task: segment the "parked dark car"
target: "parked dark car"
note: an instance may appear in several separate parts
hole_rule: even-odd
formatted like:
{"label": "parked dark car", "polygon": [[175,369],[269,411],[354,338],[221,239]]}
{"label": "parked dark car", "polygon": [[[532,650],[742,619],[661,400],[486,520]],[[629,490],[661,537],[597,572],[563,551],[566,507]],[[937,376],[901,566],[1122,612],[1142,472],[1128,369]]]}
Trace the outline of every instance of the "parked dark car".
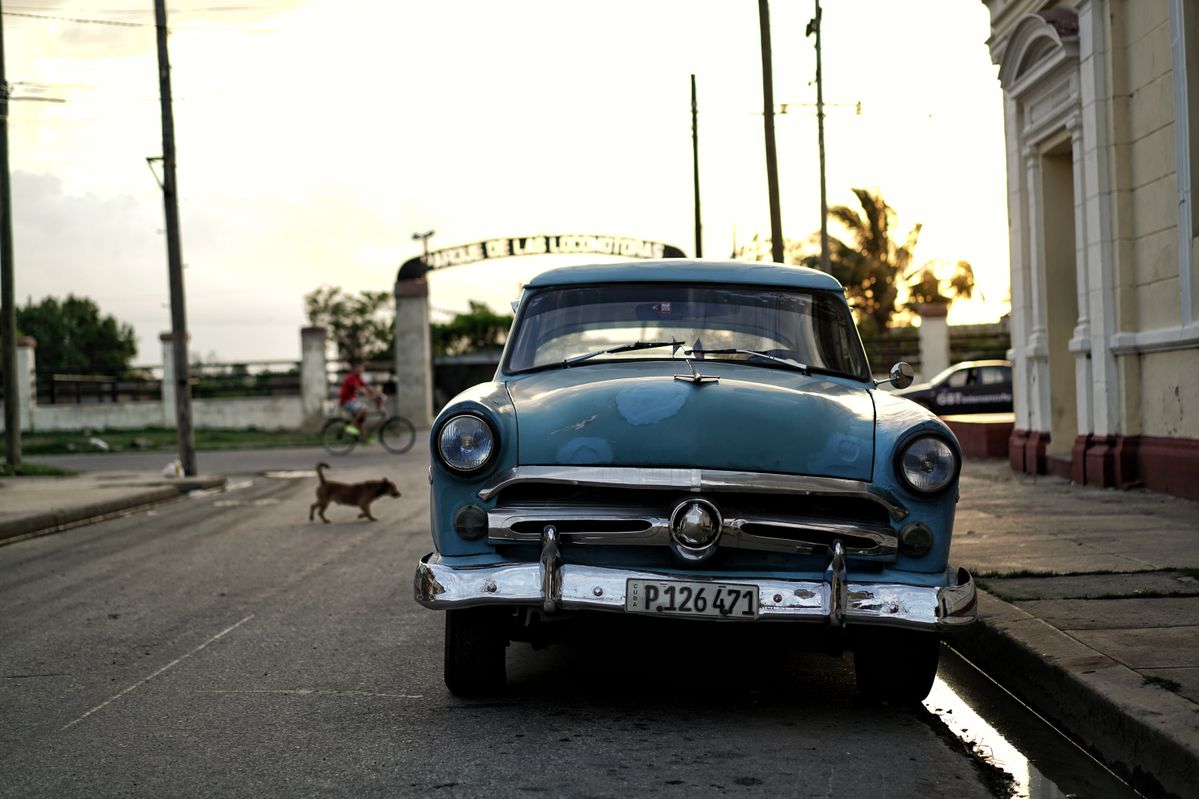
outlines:
{"label": "parked dark car", "polygon": [[918,384],[893,393],[914,401],[940,415],[1011,412],[1013,408],[1012,379],[1011,362],[1004,360],[982,360],[963,362],[952,366],[938,374],[928,382]]}

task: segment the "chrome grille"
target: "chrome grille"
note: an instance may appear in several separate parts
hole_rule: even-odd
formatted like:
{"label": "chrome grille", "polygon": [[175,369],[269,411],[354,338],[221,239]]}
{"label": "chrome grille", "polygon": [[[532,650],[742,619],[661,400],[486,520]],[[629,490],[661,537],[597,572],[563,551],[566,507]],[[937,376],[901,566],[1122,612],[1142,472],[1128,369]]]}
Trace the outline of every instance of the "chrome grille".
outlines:
{"label": "chrome grille", "polygon": [[[496,505],[489,513],[489,540],[495,543],[538,542],[545,527],[551,524],[566,541],[576,544],[670,546],[669,516],[680,502],[701,496],[720,508],[723,520],[719,547],[793,554],[826,555],[839,540],[849,557],[886,560],[894,559],[898,543],[889,519],[906,516],[908,512],[889,497],[879,498],[863,483],[825,478],[792,478],[797,490],[779,491],[779,475],[765,475],[766,490],[755,491],[754,483],[740,473],[732,480],[725,473],[707,490],[695,490],[704,484],[705,474],[696,478],[692,469],[687,480],[665,486],[636,481],[637,473],[647,471],[630,469],[626,479],[609,482],[596,479],[589,468],[534,467],[555,470],[551,480],[536,479],[545,473],[503,475],[494,487],[479,492],[481,497],[495,497]],[[603,477],[612,478],[615,470],[604,469]]]}

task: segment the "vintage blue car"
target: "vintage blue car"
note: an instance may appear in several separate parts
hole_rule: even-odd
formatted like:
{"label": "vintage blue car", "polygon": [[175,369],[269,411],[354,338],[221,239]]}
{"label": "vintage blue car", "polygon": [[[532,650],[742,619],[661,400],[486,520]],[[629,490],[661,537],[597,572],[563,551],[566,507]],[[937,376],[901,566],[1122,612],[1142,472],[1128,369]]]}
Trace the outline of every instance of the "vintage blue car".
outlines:
{"label": "vintage blue car", "polygon": [[[662,622],[682,616],[706,624],[771,623],[834,638],[839,649],[853,650],[857,684],[867,696],[902,703],[925,698],[936,673],[941,634],[974,622],[976,597],[971,575],[947,565],[962,455],[954,435],[933,413],[876,387],[841,284],[822,272],[782,265],[667,260],[554,269],[528,282],[495,379],[462,392],[442,409],[431,430],[431,527],[436,551],[421,559],[414,578],[417,602],[446,613],[444,681],[456,695],[475,696],[503,690],[507,646],[560,617],[602,612]],[[897,363],[891,380],[901,386],[911,383],[911,367]]]}

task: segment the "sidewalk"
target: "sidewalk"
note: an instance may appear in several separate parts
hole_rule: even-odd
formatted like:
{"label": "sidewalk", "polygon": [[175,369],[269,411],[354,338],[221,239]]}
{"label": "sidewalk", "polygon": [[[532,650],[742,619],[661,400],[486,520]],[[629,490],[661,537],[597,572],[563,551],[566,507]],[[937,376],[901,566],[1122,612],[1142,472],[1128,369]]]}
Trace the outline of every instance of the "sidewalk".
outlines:
{"label": "sidewalk", "polygon": [[[951,562],[969,568],[980,585],[980,623],[951,641],[952,646],[1149,796],[1199,796],[1199,504],[1145,491],[1114,491],[1075,486],[1059,478],[1014,474],[1003,459],[965,461]],[[0,543],[173,498],[224,484],[224,477],[164,478],[158,473],[97,471],[68,478],[0,478]]]}
{"label": "sidewalk", "polygon": [[1199,796],[1199,503],[1138,490],[1124,492],[1076,486],[1060,478],[1014,474],[1005,460],[968,460],[963,469],[951,561],[972,571],[980,586],[980,624],[950,644],[1148,796]]}
{"label": "sidewalk", "polygon": [[175,499],[194,490],[206,490],[223,486],[226,478],[219,476],[203,476],[172,478],[163,477],[161,473],[125,471],[97,471],[69,477],[0,477],[0,544],[10,543],[67,527],[95,521],[141,507]]}

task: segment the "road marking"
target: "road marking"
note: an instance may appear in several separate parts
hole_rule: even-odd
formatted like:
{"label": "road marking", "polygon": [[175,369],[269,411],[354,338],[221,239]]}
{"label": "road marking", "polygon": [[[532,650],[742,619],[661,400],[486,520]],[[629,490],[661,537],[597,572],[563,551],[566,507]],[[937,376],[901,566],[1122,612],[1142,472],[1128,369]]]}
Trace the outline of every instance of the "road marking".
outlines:
{"label": "road marking", "polygon": [[409,699],[423,699],[424,695],[414,695],[395,693],[375,692],[356,690],[289,689],[265,689],[221,690],[213,689],[197,691],[200,693],[225,694],[277,694],[307,696],[312,695],[318,696],[339,695],[384,698]]}
{"label": "road marking", "polygon": [[251,614],[210,638],[189,652],[165,665],[153,673],[88,711],[78,718],[61,728],[60,732],[65,731],[118,699],[148,682],[186,659],[199,652],[212,643],[228,634],[253,618],[255,614]]}

